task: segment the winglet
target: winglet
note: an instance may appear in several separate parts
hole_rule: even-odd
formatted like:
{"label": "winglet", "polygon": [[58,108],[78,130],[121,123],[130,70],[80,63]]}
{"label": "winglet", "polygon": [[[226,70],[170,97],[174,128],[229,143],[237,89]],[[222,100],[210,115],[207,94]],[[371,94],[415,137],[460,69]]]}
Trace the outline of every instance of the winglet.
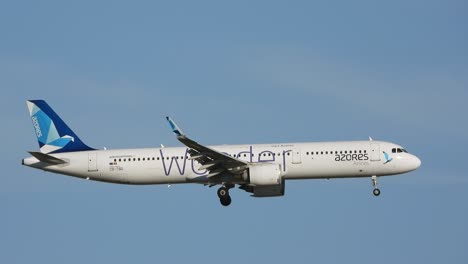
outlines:
{"label": "winglet", "polygon": [[184,136],[183,132],[181,130],[173,120],[168,116],[166,118],[169,123],[170,126],[174,134],[176,134],[178,136]]}

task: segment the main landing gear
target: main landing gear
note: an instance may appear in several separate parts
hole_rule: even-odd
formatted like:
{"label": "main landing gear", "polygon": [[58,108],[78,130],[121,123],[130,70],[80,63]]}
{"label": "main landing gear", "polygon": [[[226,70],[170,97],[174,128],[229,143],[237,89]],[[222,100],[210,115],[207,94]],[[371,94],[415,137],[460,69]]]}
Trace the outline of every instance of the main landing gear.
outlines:
{"label": "main landing gear", "polygon": [[231,204],[232,200],[229,194],[229,189],[233,188],[235,186],[232,184],[227,184],[225,185],[224,185],[218,189],[217,194],[220,200],[220,203],[224,206],[228,206]]}
{"label": "main landing gear", "polygon": [[379,196],[381,192],[380,193],[380,189],[377,188],[377,175],[376,177],[375,175],[371,177],[372,183],[374,188],[373,191],[374,196]]}

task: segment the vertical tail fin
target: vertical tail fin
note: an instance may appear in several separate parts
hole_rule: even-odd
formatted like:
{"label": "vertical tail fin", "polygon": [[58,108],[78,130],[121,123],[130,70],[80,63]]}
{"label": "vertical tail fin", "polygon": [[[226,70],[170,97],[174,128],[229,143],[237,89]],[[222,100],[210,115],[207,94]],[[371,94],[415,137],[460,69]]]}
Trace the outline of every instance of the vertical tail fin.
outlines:
{"label": "vertical tail fin", "polygon": [[44,100],[28,100],[27,104],[30,114],[35,132],[39,143],[40,151],[43,153],[54,153],[78,151],[94,150],[81,141],[79,138],[51,108]]}

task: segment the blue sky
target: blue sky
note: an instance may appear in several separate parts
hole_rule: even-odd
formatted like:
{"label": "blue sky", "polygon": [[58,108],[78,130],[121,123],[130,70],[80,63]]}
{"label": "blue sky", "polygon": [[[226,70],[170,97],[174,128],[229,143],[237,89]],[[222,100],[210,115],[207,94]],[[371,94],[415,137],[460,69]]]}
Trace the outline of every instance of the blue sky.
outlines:
{"label": "blue sky", "polygon": [[[2,90],[0,116],[4,124],[0,134],[3,139],[1,165],[3,169],[0,191],[0,263],[103,263],[180,263],[193,262],[338,263],[466,263],[468,239],[468,181],[464,165],[467,144],[468,53],[467,6],[465,1],[398,1],[184,1],[82,1],[71,3],[60,1],[3,1],[0,5],[0,86]],[[26,99],[46,99],[87,144],[97,148],[115,148],[179,146],[163,118],[171,114],[186,133],[203,144],[222,144],[365,139],[369,137],[399,143],[423,160],[420,170],[405,175],[380,179],[381,197],[372,197],[371,179],[317,180],[287,182],[286,197],[256,200],[241,190],[232,190],[233,204],[228,208],[221,208],[214,189],[196,185],[160,186],[128,186],[91,182],[34,170],[20,165],[21,159],[37,146],[25,103]]]}

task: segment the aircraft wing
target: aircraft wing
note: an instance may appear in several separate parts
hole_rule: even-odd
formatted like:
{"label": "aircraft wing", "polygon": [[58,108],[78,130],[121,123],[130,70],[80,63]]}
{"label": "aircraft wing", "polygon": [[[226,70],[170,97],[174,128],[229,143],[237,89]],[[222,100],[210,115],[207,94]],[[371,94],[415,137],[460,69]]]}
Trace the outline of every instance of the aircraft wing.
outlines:
{"label": "aircraft wing", "polygon": [[201,170],[206,169],[209,171],[208,177],[213,177],[221,174],[226,172],[236,174],[248,168],[248,163],[225,154],[200,144],[197,142],[187,137],[170,117],[166,117],[166,118],[178,140],[189,148],[189,152],[191,159],[195,160],[202,165],[200,168]]}

